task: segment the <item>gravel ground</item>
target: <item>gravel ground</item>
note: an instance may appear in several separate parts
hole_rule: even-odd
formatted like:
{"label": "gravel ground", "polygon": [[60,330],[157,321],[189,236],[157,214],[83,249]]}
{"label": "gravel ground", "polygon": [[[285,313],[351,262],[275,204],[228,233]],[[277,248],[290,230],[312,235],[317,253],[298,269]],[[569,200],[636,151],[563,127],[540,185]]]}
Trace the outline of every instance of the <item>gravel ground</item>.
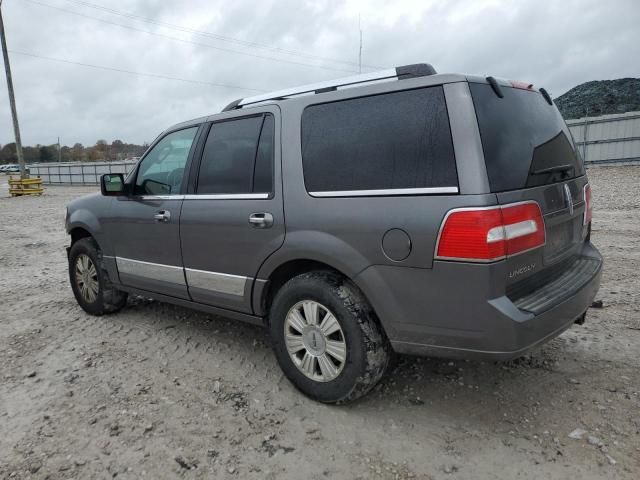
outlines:
{"label": "gravel ground", "polygon": [[595,197],[594,242],[607,258],[600,295],[604,308],[590,309],[585,326],[576,326],[532,354],[508,364],[445,361],[401,356],[395,368],[368,397],[350,406],[334,407],[317,404],[297,393],[279,371],[263,329],[141,298],[132,299],[122,313],[98,319],[87,315],[77,306],[68,284],[64,246],[68,241],[63,228],[64,204],[93,188],[48,187],[43,197],[8,199],[5,185],[0,188],[0,478],[70,479],[107,478],[346,478],[423,479],[640,478],[640,304],[639,299],[640,167],[606,167],[589,169]]}

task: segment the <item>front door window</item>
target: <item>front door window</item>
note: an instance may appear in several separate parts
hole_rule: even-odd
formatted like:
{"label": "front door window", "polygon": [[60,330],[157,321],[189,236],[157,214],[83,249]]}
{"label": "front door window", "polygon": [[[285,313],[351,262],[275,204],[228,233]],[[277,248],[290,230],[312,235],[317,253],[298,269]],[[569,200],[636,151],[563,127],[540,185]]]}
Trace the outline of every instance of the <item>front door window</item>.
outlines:
{"label": "front door window", "polygon": [[183,178],[187,159],[198,128],[193,127],[168,134],[153,147],[140,163],[134,188],[134,195],[169,195],[179,193]]}

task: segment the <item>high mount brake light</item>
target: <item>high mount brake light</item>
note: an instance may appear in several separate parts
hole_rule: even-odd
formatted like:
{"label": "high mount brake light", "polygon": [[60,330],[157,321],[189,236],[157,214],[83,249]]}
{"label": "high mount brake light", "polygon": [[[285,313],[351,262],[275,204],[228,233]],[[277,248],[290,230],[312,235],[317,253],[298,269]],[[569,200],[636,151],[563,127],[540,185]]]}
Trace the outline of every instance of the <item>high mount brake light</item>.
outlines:
{"label": "high mount brake light", "polygon": [[591,189],[590,184],[587,183],[583,188],[583,192],[585,204],[585,208],[583,220],[583,225],[588,225],[592,221],[593,213],[593,208],[592,193]]}
{"label": "high mount brake light", "polygon": [[454,209],[447,213],[442,224],[436,248],[436,259],[478,262],[488,262],[495,261],[545,245],[545,228],[541,210],[536,202],[530,201],[501,206]]}
{"label": "high mount brake light", "polygon": [[514,88],[531,91],[535,91],[533,89],[533,84],[529,84],[525,82],[517,81],[511,81],[511,86]]}

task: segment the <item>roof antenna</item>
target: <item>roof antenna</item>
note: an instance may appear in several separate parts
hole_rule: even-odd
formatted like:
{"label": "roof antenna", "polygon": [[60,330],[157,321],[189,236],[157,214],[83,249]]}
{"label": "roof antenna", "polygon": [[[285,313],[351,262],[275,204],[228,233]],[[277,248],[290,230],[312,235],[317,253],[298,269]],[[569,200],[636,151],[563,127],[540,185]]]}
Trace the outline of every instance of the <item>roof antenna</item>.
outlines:
{"label": "roof antenna", "polygon": [[362,57],[362,35],[361,22],[361,18],[360,13],[358,17],[359,31],[359,59],[358,63],[359,67],[359,73],[361,73]]}

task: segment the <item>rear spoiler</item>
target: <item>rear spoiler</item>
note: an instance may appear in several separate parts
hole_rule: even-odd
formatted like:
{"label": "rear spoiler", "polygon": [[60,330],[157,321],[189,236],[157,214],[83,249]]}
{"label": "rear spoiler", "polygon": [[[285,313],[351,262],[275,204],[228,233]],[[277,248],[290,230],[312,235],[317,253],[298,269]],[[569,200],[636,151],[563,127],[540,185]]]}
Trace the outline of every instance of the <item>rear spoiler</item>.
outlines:
{"label": "rear spoiler", "polygon": [[[504,98],[504,93],[501,87],[496,78],[492,76],[487,76],[486,80],[491,87],[495,94],[500,98]],[[533,87],[533,84],[528,84],[524,82],[511,81],[511,87],[514,88],[535,92],[536,91]],[[542,96],[549,105],[553,105],[553,102],[549,94],[546,89],[542,88],[537,90]]]}

